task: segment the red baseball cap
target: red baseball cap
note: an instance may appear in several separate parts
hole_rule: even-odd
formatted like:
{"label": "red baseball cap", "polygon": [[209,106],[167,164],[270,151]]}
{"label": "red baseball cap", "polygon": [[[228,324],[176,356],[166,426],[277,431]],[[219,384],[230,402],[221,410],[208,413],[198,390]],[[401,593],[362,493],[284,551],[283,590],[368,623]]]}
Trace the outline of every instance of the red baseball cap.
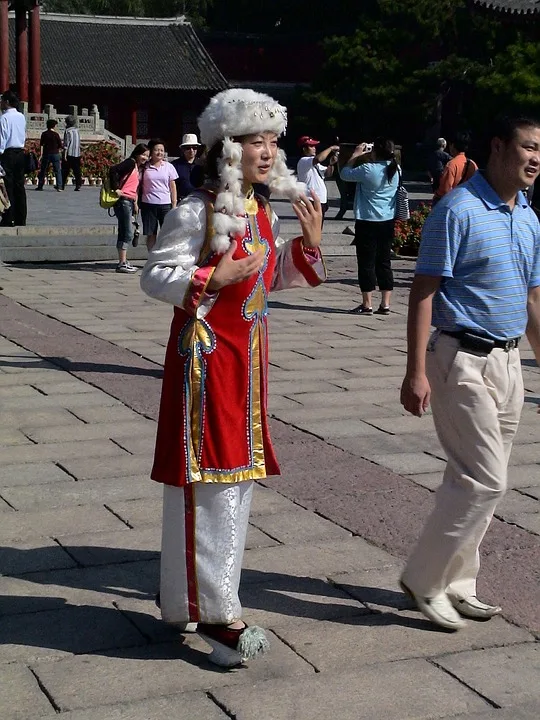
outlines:
{"label": "red baseball cap", "polygon": [[298,143],[297,142],[299,148],[306,146],[315,146],[321,143],[317,140],[308,135],[304,135],[299,138]]}

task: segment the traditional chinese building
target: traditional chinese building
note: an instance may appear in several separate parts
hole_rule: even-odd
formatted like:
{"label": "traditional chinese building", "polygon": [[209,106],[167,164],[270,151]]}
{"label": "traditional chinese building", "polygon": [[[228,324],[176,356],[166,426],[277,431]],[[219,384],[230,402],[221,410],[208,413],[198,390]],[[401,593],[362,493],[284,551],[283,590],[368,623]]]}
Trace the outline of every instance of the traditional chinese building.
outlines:
{"label": "traditional chinese building", "polygon": [[22,100],[28,101],[30,112],[41,112],[45,105],[53,105],[60,112],[67,112],[69,106],[88,107],[97,106],[101,117],[110,131],[121,137],[147,138],[158,135],[173,147],[184,132],[196,131],[196,118],[211,96],[229,85],[200,41],[191,24],[183,18],[166,19],[86,16],[40,13],[39,5],[32,0],[12,1],[13,11],[7,12],[8,0],[0,0],[0,86],[3,91],[10,85]]}
{"label": "traditional chinese building", "polygon": [[489,8],[509,13],[527,15],[540,13],[540,0],[474,0],[475,4]]}

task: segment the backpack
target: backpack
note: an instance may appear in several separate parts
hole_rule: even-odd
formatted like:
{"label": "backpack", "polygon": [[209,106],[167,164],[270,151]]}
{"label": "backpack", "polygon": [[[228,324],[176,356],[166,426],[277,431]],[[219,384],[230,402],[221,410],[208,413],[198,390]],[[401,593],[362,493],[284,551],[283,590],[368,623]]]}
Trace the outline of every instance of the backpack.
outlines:
{"label": "backpack", "polygon": [[102,183],[100,191],[99,203],[101,208],[109,210],[114,207],[114,205],[118,202],[119,198],[115,190],[111,190],[110,176],[108,174],[102,178]]}

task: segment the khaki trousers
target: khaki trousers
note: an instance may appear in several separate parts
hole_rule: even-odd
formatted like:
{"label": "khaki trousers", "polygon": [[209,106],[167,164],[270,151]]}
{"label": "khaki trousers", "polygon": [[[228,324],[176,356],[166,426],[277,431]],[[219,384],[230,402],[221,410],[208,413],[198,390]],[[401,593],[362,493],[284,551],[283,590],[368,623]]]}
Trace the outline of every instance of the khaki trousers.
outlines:
{"label": "khaki trousers", "polygon": [[442,483],[436,494],[435,507],[406,566],[403,577],[405,583],[418,595],[431,598],[444,591],[458,600],[476,594],[476,579],[479,569],[479,546],[491,521],[496,505],[506,492],[508,463],[524,400],[524,393],[519,351],[496,349],[486,356],[460,349],[459,340],[435,331],[428,345],[426,370],[432,391],[431,405],[437,434],[448,460]]}

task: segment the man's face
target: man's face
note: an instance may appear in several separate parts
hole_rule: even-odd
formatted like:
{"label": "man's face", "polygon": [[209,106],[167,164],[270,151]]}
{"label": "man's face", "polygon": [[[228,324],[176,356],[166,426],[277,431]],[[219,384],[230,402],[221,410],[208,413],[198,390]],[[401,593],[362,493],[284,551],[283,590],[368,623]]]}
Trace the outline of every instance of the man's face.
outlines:
{"label": "man's face", "polygon": [[304,155],[309,156],[315,156],[316,154],[316,146],[309,145],[305,145],[303,149]]}
{"label": "man's face", "polygon": [[522,188],[532,185],[540,173],[540,128],[534,127],[517,128],[511,141],[505,142],[495,137],[493,143],[493,150],[496,154],[506,177],[513,180],[516,188]]}

